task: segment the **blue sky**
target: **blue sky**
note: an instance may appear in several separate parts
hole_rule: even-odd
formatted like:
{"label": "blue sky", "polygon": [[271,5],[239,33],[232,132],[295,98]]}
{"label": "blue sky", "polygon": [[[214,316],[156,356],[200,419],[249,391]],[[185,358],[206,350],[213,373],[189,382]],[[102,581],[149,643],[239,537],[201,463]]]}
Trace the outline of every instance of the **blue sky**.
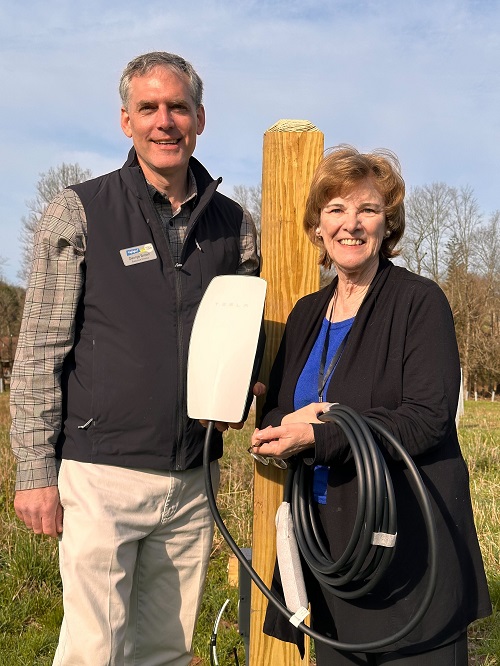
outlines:
{"label": "blue sky", "polygon": [[281,118],[308,119],[325,134],[325,147],[347,142],[363,150],[386,146],[398,154],[408,188],[439,180],[453,186],[470,185],[485,216],[500,208],[500,0],[193,0],[180,3],[103,0],[32,0],[24,4],[0,0],[0,185],[0,253],[3,277],[16,284],[20,253],[20,222],[41,173],[64,162],[77,162],[97,175],[122,166],[130,143],[120,130],[117,85],[123,67],[137,54],[153,50],[177,52],[192,62],[204,80],[207,124],[195,153],[214,176],[223,175],[222,191],[230,195],[235,184],[254,185],[260,181],[263,133]]}

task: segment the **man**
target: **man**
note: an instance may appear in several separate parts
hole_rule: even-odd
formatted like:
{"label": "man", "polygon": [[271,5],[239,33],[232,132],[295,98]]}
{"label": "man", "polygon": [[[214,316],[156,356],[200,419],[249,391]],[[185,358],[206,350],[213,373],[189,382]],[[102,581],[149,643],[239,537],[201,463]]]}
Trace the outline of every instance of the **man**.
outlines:
{"label": "man", "polygon": [[[62,191],[49,206],[37,232],[35,252],[12,383],[12,446],[18,461],[15,512],[32,531],[60,537],[60,565],[63,584],[64,618],[54,665],[187,665],[212,541],[213,526],[205,495],[202,467],[203,427],[186,414],[186,365],[190,332],[197,307],[209,281],[217,274],[257,274],[256,231],[250,218],[237,204],[216,191],[218,184],[192,155],[205,123],[201,80],[190,64],[177,55],[154,51],[130,61],[120,80],[121,128],[134,144],[122,169]],[[212,454],[216,460],[223,451],[220,431]],[[211,469],[217,484],[218,467],[215,459]]]}

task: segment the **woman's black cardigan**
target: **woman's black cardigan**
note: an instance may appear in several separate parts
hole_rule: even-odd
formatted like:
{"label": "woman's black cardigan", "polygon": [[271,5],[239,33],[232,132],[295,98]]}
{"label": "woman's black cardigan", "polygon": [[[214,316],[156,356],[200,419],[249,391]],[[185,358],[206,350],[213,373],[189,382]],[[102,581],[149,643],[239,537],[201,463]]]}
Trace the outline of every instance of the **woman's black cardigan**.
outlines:
{"label": "woman's black cardigan", "polygon": [[[435,283],[382,259],[378,271],[357,314],[345,348],[328,388],[326,401],[345,404],[385,426],[401,441],[416,463],[430,495],[438,531],[438,572],[437,587],[429,609],[421,623],[408,636],[382,651],[423,652],[453,640],[475,619],[490,614],[491,606],[471,508],[468,472],[460,450],[455,423],[460,381],[460,366],[452,315],[445,295]],[[340,599],[323,590],[305,570],[314,628],[342,642],[353,643],[371,642],[394,634],[407,623],[418,606],[426,586],[427,542],[421,514],[404,465],[393,459],[390,449],[386,454],[397,497],[398,532],[396,553],[384,578],[365,598],[353,601]],[[296,383],[317,336],[336,285],[337,278],[329,286],[300,300],[291,312],[271,375],[261,427],[280,424],[283,416],[294,410],[293,399]],[[315,439],[314,463],[330,466],[326,506],[320,506],[320,516],[334,559],[341,555],[350,536],[357,505],[357,485],[353,462],[344,436],[335,423],[313,424]],[[301,635],[270,605],[264,627],[265,632],[287,641],[301,643]],[[275,590],[280,591],[279,577],[275,576]]]}

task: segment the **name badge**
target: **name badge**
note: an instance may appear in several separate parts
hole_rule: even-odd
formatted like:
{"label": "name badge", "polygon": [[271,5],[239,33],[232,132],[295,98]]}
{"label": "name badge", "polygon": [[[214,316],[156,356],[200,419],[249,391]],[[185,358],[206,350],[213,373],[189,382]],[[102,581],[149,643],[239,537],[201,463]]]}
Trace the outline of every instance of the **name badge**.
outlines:
{"label": "name badge", "polygon": [[125,266],[129,266],[153,260],[157,258],[155,250],[151,243],[146,244],[121,250],[120,251],[120,255]]}

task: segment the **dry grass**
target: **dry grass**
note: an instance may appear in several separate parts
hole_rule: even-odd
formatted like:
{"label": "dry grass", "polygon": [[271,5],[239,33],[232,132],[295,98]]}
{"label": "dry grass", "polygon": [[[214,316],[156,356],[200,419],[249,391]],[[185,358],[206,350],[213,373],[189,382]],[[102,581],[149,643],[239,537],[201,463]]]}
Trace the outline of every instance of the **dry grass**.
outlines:
{"label": "dry grass", "polygon": [[500,403],[468,401],[460,426],[459,433],[462,449],[470,471],[470,482],[475,521],[487,576],[494,610],[493,616],[473,624],[469,631],[470,647],[470,663],[491,666],[500,664]]}
{"label": "dry grass", "polygon": [[0,505],[2,509],[0,512],[0,543],[4,544],[8,540],[9,536],[18,526],[13,509],[15,462],[10,450],[9,435],[10,419],[8,397],[7,392],[0,395]]}
{"label": "dry grass", "polygon": [[[253,460],[247,452],[253,426],[248,422],[242,431],[232,431],[225,436],[224,451],[224,456],[221,461],[221,482],[217,500],[217,505],[226,525],[231,533],[237,535],[238,545],[243,548],[251,546],[252,529],[253,496],[252,489],[253,467]],[[225,543],[217,528],[214,539],[214,551],[219,550]]]}
{"label": "dry grass", "polygon": [[[12,510],[14,466],[8,443],[9,414],[7,393],[0,395],[0,666],[49,666],[57,637],[57,629],[62,612],[54,541],[31,536],[19,523]],[[467,402],[459,433],[462,446],[471,474],[471,489],[478,533],[495,610],[492,617],[474,624],[470,632],[470,663],[479,666],[498,666],[500,661],[500,403],[483,402]],[[217,645],[220,666],[235,666],[233,649],[237,648],[239,663],[244,664],[244,649],[237,627],[238,591],[227,585],[227,564],[230,550],[216,530],[204,602],[195,640],[196,663],[200,666],[209,666],[208,648],[213,622],[226,598],[231,600],[220,625]],[[232,535],[242,548],[251,545],[253,463],[246,451],[253,428],[251,422],[241,431],[232,431],[225,439],[225,455],[221,462],[221,484],[218,497],[219,510]]]}
{"label": "dry grass", "polygon": [[500,403],[469,402],[460,426],[460,439],[462,448],[470,473],[470,482],[476,526],[487,573],[494,577],[499,577],[500,549]]}

